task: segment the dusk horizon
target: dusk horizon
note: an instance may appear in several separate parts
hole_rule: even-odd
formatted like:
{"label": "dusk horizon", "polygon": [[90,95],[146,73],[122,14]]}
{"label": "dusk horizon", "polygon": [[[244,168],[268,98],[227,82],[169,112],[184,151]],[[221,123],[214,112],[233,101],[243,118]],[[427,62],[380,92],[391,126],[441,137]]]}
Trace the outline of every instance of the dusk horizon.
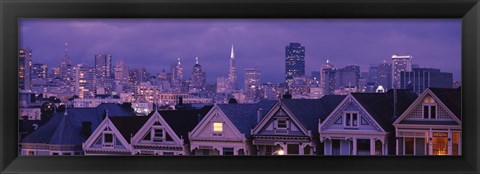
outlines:
{"label": "dusk horizon", "polygon": [[185,77],[190,77],[196,56],[206,75],[208,83],[215,83],[217,77],[228,76],[230,46],[234,45],[239,82],[242,82],[245,68],[259,68],[262,72],[261,81],[278,83],[285,82],[285,47],[293,41],[305,46],[305,75],[309,76],[311,71],[318,71],[327,60],[337,68],[342,68],[348,65],[359,65],[361,72],[368,72],[369,64],[391,63],[391,56],[395,54],[412,56],[412,63],[422,67],[439,69],[443,72],[452,72],[454,80],[461,81],[461,21],[457,19],[390,19],[386,20],[370,19],[284,19],[280,20],[268,19],[159,19],[54,19],[22,19],[20,23],[20,46],[32,49],[33,63],[44,63],[51,67],[59,67],[61,58],[64,54],[64,43],[68,43],[68,53],[74,65],[81,63],[93,66],[95,54],[108,54],[112,56],[113,63],[122,60],[130,67],[145,67],[153,76],[163,70],[170,71],[170,65],[177,62],[177,58],[181,59]]}

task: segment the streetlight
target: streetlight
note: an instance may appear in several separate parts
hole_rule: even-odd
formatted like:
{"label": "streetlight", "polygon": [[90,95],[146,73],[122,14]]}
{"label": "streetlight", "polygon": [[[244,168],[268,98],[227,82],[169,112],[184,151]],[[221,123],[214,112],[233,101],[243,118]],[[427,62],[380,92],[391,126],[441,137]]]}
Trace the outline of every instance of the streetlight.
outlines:
{"label": "streetlight", "polygon": [[284,150],[282,149],[276,151],[271,155],[284,155]]}

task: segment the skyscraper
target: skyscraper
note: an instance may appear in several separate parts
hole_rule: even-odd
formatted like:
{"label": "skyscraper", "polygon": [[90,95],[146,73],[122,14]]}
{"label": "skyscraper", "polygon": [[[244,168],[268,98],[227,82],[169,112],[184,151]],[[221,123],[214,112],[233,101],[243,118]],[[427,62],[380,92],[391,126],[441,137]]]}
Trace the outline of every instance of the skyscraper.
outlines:
{"label": "skyscraper", "polygon": [[195,64],[193,67],[192,75],[192,79],[190,84],[190,88],[194,91],[202,90],[204,87],[206,83],[206,77],[205,72],[202,71],[202,68],[200,64],[199,65],[199,60],[197,56],[195,59]]}
{"label": "skyscraper", "polygon": [[233,44],[232,43],[230,58],[229,77],[228,75],[229,83],[229,91],[232,91],[236,89],[237,87],[237,78],[236,74],[235,59]]}
{"label": "skyscraper", "polygon": [[293,81],[293,77],[305,76],[305,48],[303,45],[302,47],[300,43],[290,43],[289,46],[286,46],[285,51],[285,82],[290,83]]}
{"label": "skyscraper", "polygon": [[94,67],[90,67],[84,64],[78,64],[75,68],[75,93],[78,97],[82,99],[85,98],[93,98],[95,95],[95,85],[94,87],[95,79],[95,69]]}
{"label": "skyscraper", "polygon": [[26,90],[30,90],[31,88],[31,78],[32,54],[32,50],[28,48],[23,48],[19,50],[19,89]]}
{"label": "skyscraper", "polygon": [[397,54],[393,55],[392,56],[392,88],[399,88],[400,86],[400,73],[403,71],[412,71],[412,64],[411,62],[412,56],[409,55],[401,56]]}
{"label": "skyscraper", "polygon": [[113,74],[112,60],[112,56],[111,55],[101,54],[97,54],[99,55],[95,55],[95,70],[96,78],[100,78],[98,79],[105,78],[112,78]]}
{"label": "skyscraper", "polygon": [[392,64],[388,63],[387,64],[385,60],[384,63],[377,66],[377,87],[380,86],[382,86],[385,91],[386,91],[393,88],[391,88],[392,80]]}
{"label": "skyscraper", "polygon": [[257,68],[247,68],[246,70],[245,68],[244,85],[244,89],[246,92],[246,98],[247,102],[254,102],[259,98],[260,92],[260,87],[261,83],[260,79],[261,75],[261,71]]}
{"label": "skyscraper", "polygon": [[320,94],[321,96],[328,95],[332,94],[335,89],[335,70],[333,65],[329,63],[329,60],[327,60],[325,64],[323,64],[320,70],[321,75],[320,82]]}
{"label": "skyscraper", "polygon": [[181,64],[180,58],[177,58],[178,62],[176,64],[172,64],[171,67],[172,74],[171,87],[177,92],[181,91],[182,84],[183,80],[183,68]]}
{"label": "skyscraper", "polygon": [[64,55],[61,60],[60,69],[61,83],[62,92],[67,94],[74,93],[75,89],[75,83],[76,85],[75,77],[74,77],[76,72],[75,72],[74,68],[71,64],[71,60],[68,54],[68,43],[66,43],[64,44],[65,48],[64,51]]}
{"label": "skyscraper", "polygon": [[412,71],[404,71],[400,72],[400,84],[399,88],[404,89],[408,89],[413,92],[417,93],[418,95],[422,93],[426,88],[453,88],[453,74],[445,72],[440,72],[440,69],[428,68],[413,68]]}
{"label": "skyscraper", "polygon": [[123,60],[121,60],[117,62],[115,67],[114,70],[114,79],[118,81],[125,82],[127,82],[129,78],[129,69],[127,65],[125,64]]}
{"label": "skyscraper", "polygon": [[148,74],[145,68],[141,67],[137,67],[137,68],[130,69],[129,76],[129,81],[131,86],[138,85],[139,85],[143,82],[149,81],[148,80]]}
{"label": "skyscraper", "polygon": [[358,83],[360,76],[360,67],[357,65],[350,65],[340,69],[336,69],[335,76],[335,88],[338,89],[345,87],[351,88],[358,87]]}

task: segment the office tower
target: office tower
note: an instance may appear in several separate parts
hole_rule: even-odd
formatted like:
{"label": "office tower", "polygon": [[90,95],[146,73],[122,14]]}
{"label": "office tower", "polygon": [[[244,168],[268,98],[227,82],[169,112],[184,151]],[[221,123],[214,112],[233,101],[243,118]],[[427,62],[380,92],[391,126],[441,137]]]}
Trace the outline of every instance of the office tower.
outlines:
{"label": "office tower", "polygon": [[73,78],[74,74],[75,73],[71,64],[71,62],[70,58],[68,54],[68,43],[65,43],[64,55],[61,60],[60,71],[61,78],[65,83],[68,86],[70,86],[75,83]]}
{"label": "office tower", "polygon": [[367,83],[376,85],[377,84],[378,70],[378,66],[380,65],[376,64],[370,64],[369,70],[368,74]]}
{"label": "office tower", "polygon": [[224,93],[228,92],[229,88],[229,78],[225,77],[218,77],[217,80],[217,85],[216,92],[219,93]]}
{"label": "office tower", "polygon": [[125,64],[123,60],[121,60],[117,62],[115,67],[114,70],[114,79],[118,81],[125,82],[127,82],[129,78],[129,69],[127,65]]}
{"label": "office tower", "polygon": [[286,83],[290,83],[293,81],[293,77],[305,76],[305,48],[303,45],[302,47],[300,43],[290,43],[289,46],[286,46],[285,51],[285,81]]}
{"label": "office tower", "polygon": [[403,89],[407,89],[418,94],[418,95],[422,93],[426,88],[453,88],[453,74],[446,72],[441,72],[440,69],[428,68],[413,68],[412,71],[402,71],[400,74],[400,84],[399,88]]}
{"label": "office tower", "polygon": [[148,74],[145,68],[141,67],[137,67],[137,68],[130,69],[129,74],[129,81],[131,86],[136,85],[138,85],[142,83],[148,81]]}
{"label": "office tower", "polygon": [[171,67],[172,77],[171,82],[171,86],[174,90],[178,92],[181,89],[183,80],[183,68],[180,61],[180,58],[177,58],[178,62],[176,64],[172,64]]}
{"label": "office tower", "polygon": [[393,89],[391,88],[392,80],[392,64],[388,63],[384,62],[385,63],[378,65],[377,70],[377,87],[380,86],[387,91],[390,89]]}
{"label": "office tower", "polygon": [[59,67],[55,67],[51,69],[52,71],[52,78],[55,79],[61,79],[61,69]]}
{"label": "office tower", "polygon": [[97,54],[99,55],[95,55],[95,71],[96,77],[97,79],[106,78],[112,78],[113,74],[112,60],[112,56],[111,55],[103,54]]}
{"label": "office tower", "polygon": [[204,87],[206,83],[206,76],[205,72],[202,71],[202,67],[199,63],[199,60],[197,56],[195,59],[195,64],[193,67],[192,75],[192,79],[190,84],[190,88],[193,89],[194,89],[194,91],[202,90]]}
{"label": "office tower", "polygon": [[235,91],[233,90],[237,89],[237,79],[235,63],[235,58],[233,44],[232,44],[230,56],[229,77],[228,75],[229,83],[229,91]]}
{"label": "office tower", "polygon": [[31,88],[31,78],[32,54],[32,50],[28,48],[23,48],[19,50],[19,77],[19,89],[24,90],[30,90]]}
{"label": "office tower", "polygon": [[85,98],[94,98],[95,94],[95,69],[94,67],[90,67],[84,64],[79,64],[74,68],[75,70],[75,93],[78,97],[82,99]]}
{"label": "office tower", "polygon": [[320,71],[311,71],[310,77],[311,81],[311,85],[314,86],[319,86],[320,84],[321,75]]}
{"label": "office tower", "polygon": [[346,88],[353,88],[358,87],[358,83],[360,76],[360,67],[356,65],[350,65],[340,69],[336,69],[335,76],[335,89]]}
{"label": "office tower", "polygon": [[244,84],[244,89],[246,93],[246,98],[247,102],[253,102],[257,100],[259,96],[260,92],[260,87],[261,83],[260,79],[261,77],[261,73],[260,69],[256,68],[247,68],[245,69]]}
{"label": "office tower", "polygon": [[32,73],[31,78],[34,79],[46,79],[48,75],[48,66],[49,65],[45,64],[36,63],[32,65]]}
{"label": "office tower", "polygon": [[397,54],[393,55],[392,56],[392,88],[399,88],[400,84],[400,73],[403,71],[412,71],[412,64],[411,62],[412,56],[409,55],[401,56]]}
{"label": "office tower", "polygon": [[320,70],[321,74],[320,83],[320,95],[322,96],[327,95],[331,95],[335,89],[335,72],[336,72],[333,65],[329,63],[329,60],[327,60],[325,64],[323,64]]}

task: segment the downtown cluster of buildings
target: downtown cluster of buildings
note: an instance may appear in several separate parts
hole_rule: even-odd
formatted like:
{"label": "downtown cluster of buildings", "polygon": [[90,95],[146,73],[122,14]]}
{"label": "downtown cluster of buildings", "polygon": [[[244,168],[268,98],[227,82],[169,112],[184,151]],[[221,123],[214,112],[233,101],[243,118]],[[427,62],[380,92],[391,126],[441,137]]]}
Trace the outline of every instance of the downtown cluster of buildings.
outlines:
{"label": "downtown cluster of buildings", "polygon": [[107,54],[94,55],[94,65],[72,63],[68,53],[67,43],[60,65],[49,69],[49,64],[32,63],[32,50],[25,48],[19,50],[19,84],[20,154],[25,155],[280,155],[284,154],[297,155],[461,155],[461,139],[460,84],[453,81],[452,73],[442,72],[438,69],[421,67],[413,63],[411,55],[393,55],[390,63],[372,64],[367,72],[361,72],[359,65],[350,65],[339,69],[327,60],[318,71],[313,71],[308,76],[305,71],[305,47],[298,43],[290,43],[285,49],[285,81],[281,83],[262,83],[260,68],[245,68],[243,89],[239,89],[234,49],[232,44],[228,76],[216,78],[216,84],[206,84],[207,75],[196,57],[190,79],[185,77],[180,59],[167,70],[152,76],[144,67],[130,67],[121,60],[114,65],[112,56]]}

